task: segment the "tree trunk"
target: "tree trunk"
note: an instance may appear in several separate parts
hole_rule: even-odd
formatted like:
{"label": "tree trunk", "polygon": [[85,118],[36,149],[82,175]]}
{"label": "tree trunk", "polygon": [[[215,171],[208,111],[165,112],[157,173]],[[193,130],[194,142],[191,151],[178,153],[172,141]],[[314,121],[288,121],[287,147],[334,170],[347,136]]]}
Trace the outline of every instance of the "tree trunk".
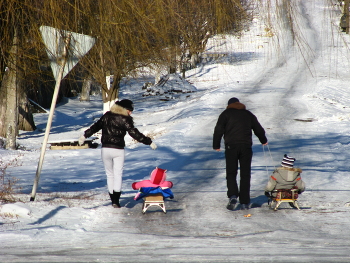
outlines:
{"label": "tree trunk", "polygon": [[344,11],[346,23],[346,33],[349,34],[349,5],[350,0],[345,0],[344,5]]}
{"label": "tree trunk", "polygon": [[5,82],[6,84],[6,81],[5,76],[6,78],[5,72],[1,72],[2,76],[2,78],[0,88],[0,137],[6,137],[6,104],[7,92]]}
{"label": "tree trunk", "polygon": [[2,72],[2,79],[0,87],[0,137],[6,137],[6,119],[7,97],[7,85],[4,83],[7,83],[6,76],[7,78],[6,72]]}
{"label": "tree trunk", "polygon": [[[107,72],[106,81],[106,82],[102,84],[102,96],[104,104],[103,107],[103,113],[104,113],[110,110],[110,108],[118,98],[119,94],[120,78],[116,78],[116,76],[110,75]],[[112,82],[111,78],[113,78]]]}
{"label": "tree trunk", "polygon": [[33,116],[30,109],[22,79],[21,72],[17,66],[19,57],[18,56],[18,39],[16,33],[15,33],[12,46],[9,53],[9,61],[1,83],[0,92],[0,137],[6,137],[7,141],[6,146],[7,149],[16,149],[16,138],[19,129],[28,131],[32,131],[36,129],[34,122]]}
{"label": "tree trunk", "polygon": [[[16,91],[18,93],[13,97],[17,97],[16,107],[16,111],[15,113],[17,117],[13,116],[12,118],[17,118],[16,125],[16,135],[18,134],[18,130],[31,131],[35,131],[36,127],[27,96],[25,89],[24,83],[18,80],[22,78],[18,75],[22,72],[18,71],[14,72],[9,72],[9,68],[5,73],[0,89],[0,137],[7,137],[7,133],[8,121],[11,121],[8,110],[15,106],[12,99],[16,99],[7,95]],[[17,79],[16,83],[17,87],[15,88],[11,87],[10,80],[15,73]]]}
{"label": "tree trunk", "polygon": [[16,70],[14,69],[10,69],[5,73],[9,74],[6,85],[7,87],[7,94],[6,101],[7,99],[6,119],[5,124],[6,122],[6,149],[16,150],[16,137],[18,133],[18,127],[17,122],[18,124],[17,111],[17,86],[16,79],[17,81]]}
{"label": "tree trunk", "polygon": [[23,83],[21,81],[18,87],[20,91],[18,93],[18,130],[29,131],[33,131],[37,128],[36,127],[33,116],[27,96],[26,92],[25,92]]}
{"label": "tree trunk", "polygon": [[91,74],[87,73],[88,74],[86,78],[85,77],[83,82],[82,89],[80,96],[80,101],[90,101],[90,92],[91,88],[92,78]]}
{"label": "tree trunk", "polygon": [[7,94],[6,98],[7,102],[6,117],[6,149],[16,150],[16,137],[18,134],[18,121],[17,98],[17,73],[18,67],[17,69],[18,53],[18,41],[17,30],[15,29],[14,33],[13,44],[10,50],[9,63],[8,69],[5,73],[5,75],[9,74],[6,78],[5,84],[7,87]]}

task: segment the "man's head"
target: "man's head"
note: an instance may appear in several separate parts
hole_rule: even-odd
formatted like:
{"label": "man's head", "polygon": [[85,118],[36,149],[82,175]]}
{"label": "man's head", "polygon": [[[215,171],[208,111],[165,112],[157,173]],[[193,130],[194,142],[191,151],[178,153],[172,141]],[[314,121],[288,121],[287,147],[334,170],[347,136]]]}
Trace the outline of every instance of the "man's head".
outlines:
{"label": "man's head", "polygon": [[237,98],[233,97],[229,99],[228,104],[229,105],[233,103],[239,102],[239,100]]}

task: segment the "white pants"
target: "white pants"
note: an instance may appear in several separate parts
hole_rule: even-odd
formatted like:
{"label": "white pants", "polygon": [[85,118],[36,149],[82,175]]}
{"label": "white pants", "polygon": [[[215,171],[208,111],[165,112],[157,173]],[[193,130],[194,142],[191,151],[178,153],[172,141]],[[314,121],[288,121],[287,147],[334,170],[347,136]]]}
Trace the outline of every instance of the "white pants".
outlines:
{"label": "white pants", "polygon": [[101,154],[105,169],[105,170],[107,177],[107,185],[109,193],[113,194],[113,191],[117,192],[121,192],[122,183],[122,179],[124,163],[125,156],[124,151],[124,149],[104,148],[102,148]]}

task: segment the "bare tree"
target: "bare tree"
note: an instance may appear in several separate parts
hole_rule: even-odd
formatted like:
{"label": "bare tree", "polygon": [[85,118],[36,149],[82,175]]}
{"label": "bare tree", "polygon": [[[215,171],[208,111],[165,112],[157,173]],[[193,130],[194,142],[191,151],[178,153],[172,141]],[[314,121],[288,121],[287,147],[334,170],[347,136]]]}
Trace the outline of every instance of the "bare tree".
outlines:
{"label": "bare tree", "polygon": [[[18,117],[11,116],[17,119],[18,127],[25,129],[32,129],[36,127],[28,109],[25,97],[28,88],[35,89],[37,80],[45,81],[44,76],[43,66],[48,67],[49,63],[38,27],[43,25],[74,32],[90,35],[96,39],[96,44],[89,53],[79,64],[102,88],[104,103],[112,102],[118,98],[120,82],[123,77],[130,76],[140,67],[151,66],[158,68],[166,67],[176,72],[179,68],[186,69],[187,64],[193,67],[204,48],[208,38],[214,34],[228,32],[238,32],[241,28],[241,24],[247,17],[245,9],[240,0],[190,0],[184,1],[162,0],[150,0],[146,1],[134,0],[69,0],[63,1],[23,0],[0,0],[0,35],[1,39],[0,54],[0,78],[1,84],[0,95],[8,95],[15,91],[7,92],[8,82],[5,75],[12,73],[16,76],[16,97],[21,101],[16,107]],[[10,97],[0,96],[0,136],[6,137],[6,129],[10,120],[7,111]],[[17,35],[18,41],[16,57],[16,66],[10,68],[10,51],[13,44],[15,28],[17,28]],[[105,81],[112,75],[112,82]],[[5,74],[6,67],[11,70]],[[24,126],[21,122],[28,122]]]}
{"label": "bare tree", "polygon": [[[23,97],[18,95],[23,94],[23,67],[21,67],[23,59],[22,49],[23,45],[22,38],[24,30],[19,21],[24,16],[18,2],[7,3],[1,0],[0,5],[2,11],[0,15],[0,20],[2,43],[0,50],[2,56],[0,80],[1,80],[1,86],[0,91],[3,96],[1,96],[0,119],[0,135],[7,138],[6,148],[11,149],[16,149],[16,135],[17,137],[19,127],[26,127],[32,130],[35,126],[32,118],[28,117],[28,112],[18,111],[19,100],[23,101]],[[22,107],[22,110],[29,109],[25,107]],[[14,11],[18,11],[15,15]]]}
{"label": "bare tree", "polygon": [[200,60],[201,53],[204,51],[208,39],[212,36],[219,33],[230,33],[238,34],[243,28],[242,24],[248,22],[251,18],[247,11],[247,4],[242,4],[241,1],[233,0],[193,0],[183,1],[158,0],[154,1],[156,8],[152,9],[153,18],[157,27],[155,31],[153,42],[153,48],[154,52],[152,58],[159,68],[167,67],[169,73],[181,71],[183,72],[188,69],[193,68]]}

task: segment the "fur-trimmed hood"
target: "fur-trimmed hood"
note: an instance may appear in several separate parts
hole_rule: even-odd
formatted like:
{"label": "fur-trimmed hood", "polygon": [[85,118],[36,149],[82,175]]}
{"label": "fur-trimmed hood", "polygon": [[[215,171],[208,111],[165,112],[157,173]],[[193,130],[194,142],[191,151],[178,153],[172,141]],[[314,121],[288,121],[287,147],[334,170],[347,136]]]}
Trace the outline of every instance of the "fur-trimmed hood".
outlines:
{"label": "fur-trimmed hood", "polygon": [[130,116],[131,117],[128,112],[128,110],[124,108],[119,105],[115,104],[113,104],[110,110],[113,113],[122,115],[126,116]]}
{"label": "fur-trimmed hood", "polygon": [[281,166],[277,169],[282,170],[284,170],[296,172],[302,173],[302,169],[298,168],[290,168]]}
{"label": "fur-trimmed hood", "polygon": [[230,108],[234,109],[238,109],[239,110],[246,109],[246,106],[243,104],[239,102],[235,102],[230,104],[225,108],[230,109]]}

